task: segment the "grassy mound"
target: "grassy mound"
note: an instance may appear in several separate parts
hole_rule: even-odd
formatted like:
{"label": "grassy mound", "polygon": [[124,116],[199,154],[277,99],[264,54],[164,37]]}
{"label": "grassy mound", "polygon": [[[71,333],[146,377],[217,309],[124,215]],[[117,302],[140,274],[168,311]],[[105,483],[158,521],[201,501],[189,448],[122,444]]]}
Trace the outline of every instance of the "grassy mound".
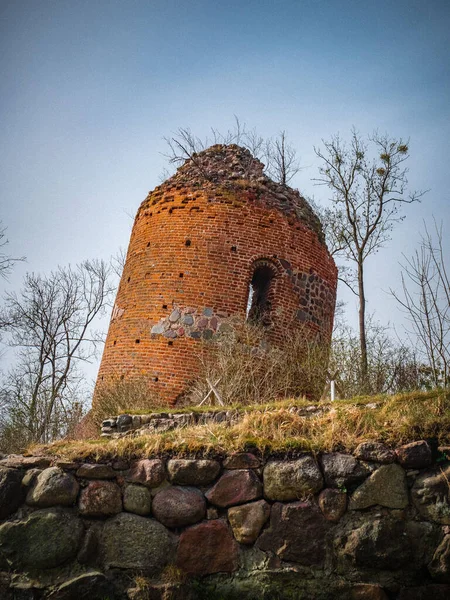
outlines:
{"label": "grassy mound", "polygon": [[218,424],[196,425],[170,431],[113,440],[98,439],[94,440],[72,441],[63,440],[50,445],[33,447],[30,452],[56,456],[66,459],[98,460],[116,457],[132,458],[163,455],[190,456],[221,456],[236,451],[254,450],[264,455],[283,453],[292,454],[303,451],[319,452],[342,451],[352,452],[359,443],[370,440],[383,442],[392,447],[419,439],[434,439],[440,445],[450,444],[450,391],[437,390],[430,392],[417,392],[392,396],[380,396],[337,401],[332,404],[321,405],[325,409],[321,414],[313,416],[300,416],[290,410],[293,406],[304,405],[305,401],[288,400],[263,406],[245,407],[241,421],[233,426]]}

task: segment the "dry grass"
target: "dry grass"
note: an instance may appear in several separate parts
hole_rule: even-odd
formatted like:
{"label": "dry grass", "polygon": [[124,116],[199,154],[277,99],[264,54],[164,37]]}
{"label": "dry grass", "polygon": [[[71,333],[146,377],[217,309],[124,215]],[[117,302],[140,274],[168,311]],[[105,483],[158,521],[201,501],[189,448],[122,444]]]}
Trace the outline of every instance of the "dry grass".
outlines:
{"label": "dry grass", "polygon": [[94,406],[90,413],[91,420],[99,427],[103,419],[115,415],[127,412],[127,408],[131,406],[138,407],[135,414],[153,412],[156,410],[163,411],[167,406],[156,393],[151,391],[145,378],[131,381],[123,380],[118,376],[114,376],[107,382],[97,385],[94,400]]}
{"label": "dry grass", "polygon": [[[362,441],[377,440],[392,446],[424,438],[435,438],[441,444],[450,444],[450,391],[435,391],[409,393],[387,397],[369,397],[337,402],[321,415],[305,417],[290,412],[288,400],[284,406],[256,406],[245,412],[241,421],[233,426],[217,424],[192,426],[159,434],[152,434],[109,441],[99,440],[72,442],[62,441],[46,446],[35,447],[32,451],[71,459],[104,459],[118,456],[127,458],[155,456],[168,454],[180,456],[220,456],[231,452],[252,449],[266,455],[285,452],[292,453],[303,451],[352,451]],[[376,408],[367,408],[366,404],[375,402],[380,405]]]}
{"label": "dry grass", "polygon": [[328,344],[322,344],[319,338],[309,327],[296,324],[286,330],[278,343],[267,343],[267,328],[260,324],[250,323],[237,317],[229,321],[230,330],[221,332],[214,342],[205,343],[198,357],[200,368],[199,375],[192,384],[187,396],[189,404],[198,404],[210,390],[206,380],[218,382],[217,386],[223,402],[227,406],[238,404],[242,406],[260,404],[265,404],[276,399],[306,396],[311,399],[320,399],[324,386],[324,376],[328,359]]}

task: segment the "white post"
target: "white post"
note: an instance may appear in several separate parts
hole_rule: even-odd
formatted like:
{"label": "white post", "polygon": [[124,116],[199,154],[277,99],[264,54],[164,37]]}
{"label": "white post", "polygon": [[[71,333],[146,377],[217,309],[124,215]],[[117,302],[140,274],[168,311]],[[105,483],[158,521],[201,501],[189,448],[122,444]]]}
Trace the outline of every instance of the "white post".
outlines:
{"label": "white post", "polygon": [[330,383],[330,391],[331,401],[333,402],[335,399],[335,381],[333,378]]}

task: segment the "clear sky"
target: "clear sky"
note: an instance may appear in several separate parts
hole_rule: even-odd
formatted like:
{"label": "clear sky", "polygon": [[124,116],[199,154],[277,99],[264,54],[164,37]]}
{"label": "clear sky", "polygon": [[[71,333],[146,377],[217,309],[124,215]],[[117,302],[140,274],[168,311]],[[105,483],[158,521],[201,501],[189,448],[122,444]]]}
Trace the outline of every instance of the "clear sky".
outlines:
{"label": "clear sky", "polygon": [[[369,312],[374,310],[383,322],[400,319],[395,303],[385,294],[388,287],[398,285],[401,253],[411,254],[416,246],[423,219],[449,220],[450,101],[450,2],[446,0],[229,0],[225,2],[199,0],[0,0],[0,218],[7,227],[11,253],[27,256],[28,263],[17,266],[6,288],[17,288],[26,269],[42,272],[87,258],[108,258],[121,246],[126,248],[136,210],[148,191],[157,185],[165,164],[163,138],[183,125],[202,137],[213,127],[224,131],[233,125],[233,114],[266,137],[286,129],[304,167],[292,184],[305,194],[325,201],[327,191],[312,184],[319,165],[312,148],[339,131],[345,137],[354,125],[364,136],[375,130],[410,139],[410,188],[430,190],[420,205],[408,206],[406,221],[395,229],[393,242],[367,264]],[[354,300],[349,301],[349,319],[353,319]]]}

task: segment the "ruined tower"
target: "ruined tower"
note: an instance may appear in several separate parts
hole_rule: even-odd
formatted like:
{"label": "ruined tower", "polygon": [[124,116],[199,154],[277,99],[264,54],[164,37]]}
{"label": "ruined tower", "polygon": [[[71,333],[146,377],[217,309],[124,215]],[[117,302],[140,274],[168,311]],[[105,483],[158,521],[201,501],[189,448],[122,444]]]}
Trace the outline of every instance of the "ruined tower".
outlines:
{"label": "ruined tower", "polygon": [[263,174],[263,164],[243,148],[235,145],[217,145],[191,157],[172,177],[149,193],[139,208],[133,227],[124,269],[112,315],[98,378],[97,387],[115,377],[135,382],[144,380],[169,403],[174,403],[198,370],[199,340],[213,340],[231,315],[238,315],[260,321],[268,327],[268,335],[276,342],[287,330],[302,325],[321,332],[325,339],[330,339],[335,305],[337,270],[324,242],[320,221],[298,191],[274,182]]}

